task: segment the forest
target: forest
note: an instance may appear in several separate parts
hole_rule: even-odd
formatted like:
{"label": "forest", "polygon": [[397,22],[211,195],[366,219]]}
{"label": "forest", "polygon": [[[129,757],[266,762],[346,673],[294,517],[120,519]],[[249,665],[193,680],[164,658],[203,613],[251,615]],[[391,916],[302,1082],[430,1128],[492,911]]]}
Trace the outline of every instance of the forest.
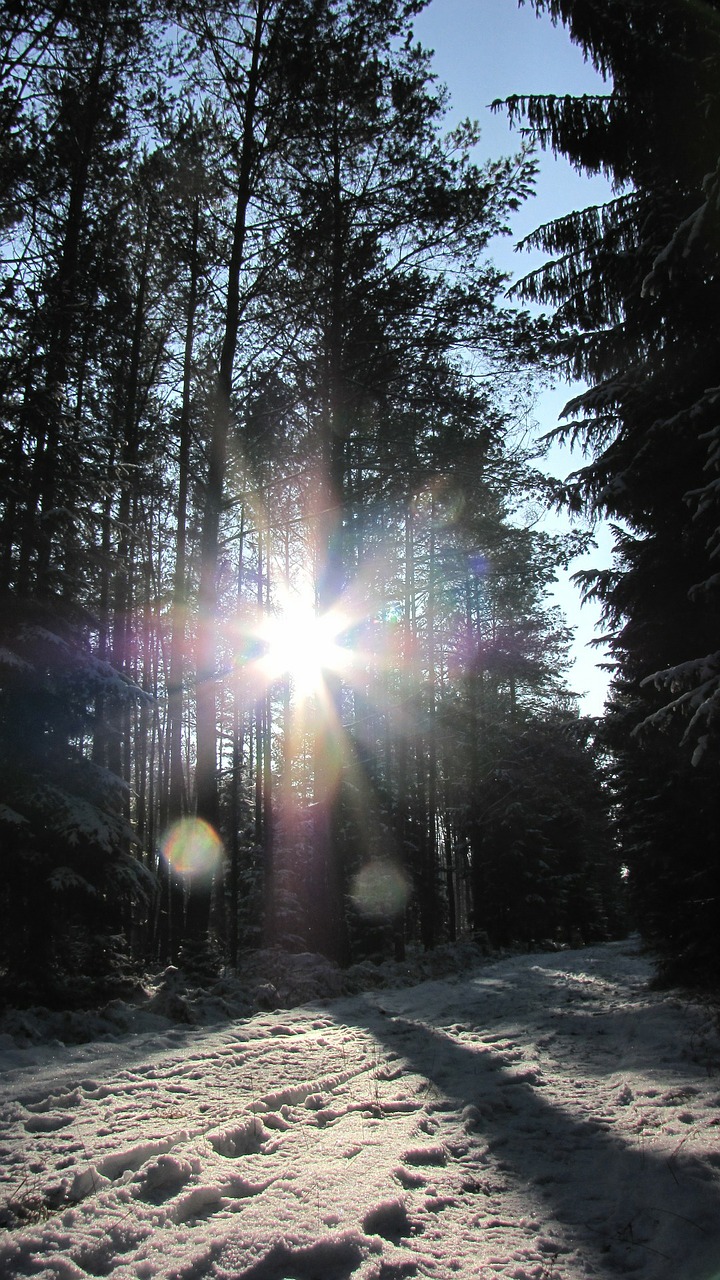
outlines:
{"label": "forest", "polygon": [[[471,937],[488,947],[585,944],[639,930],[668,980],[713,985],[720,974],[719,597],[720,5],[717,1],[531,0],[540,17],[560,23],[609,82],[603,97],[513,97],[494,106],[518,124],[516,154],[478,164],[476,124],[447,128],[448,98],[412,28],[426,0],[16,0],[0,14],[0,236],[0,850],[0,1000],[66,1006],[105,999],[149,967],[173,963],[200,983],[259,947],[318,953],[345,965]],[[612,522],[613,568],[583,574],[584,595],[601,602],[613,676],[604,717],[584,717],[567,678],[571,633],[549,593],[600,517]],[[569,212],[529,237],[547,262],[515,285],[493,264],[493,246],[531,193],[542,148],[613,182],[607,205]],[[563,378],[583,384],[554,435],[582,448],[583,464],[566,480],[549,479],[531,417],[537,387]],[[540,515],[552,504],[579,518],[566,534],[547,533]]]}

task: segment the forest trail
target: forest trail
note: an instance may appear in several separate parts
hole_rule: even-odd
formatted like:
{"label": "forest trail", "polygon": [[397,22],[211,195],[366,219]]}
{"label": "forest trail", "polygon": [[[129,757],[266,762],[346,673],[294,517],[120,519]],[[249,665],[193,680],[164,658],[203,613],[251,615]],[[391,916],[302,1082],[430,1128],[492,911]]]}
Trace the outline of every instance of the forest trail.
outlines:
{"label": "forest trail", "polygon": [[172,1030],[77,1046],[7,1047],[0,1053],[1,1203],[0,1276],[64,1280],[110,1275],[116,1280],[201,1280],[398,1280],[402,1277],[483,1277],[495,1280],[575,1280],[629,1275],[646,1280],[716,1280],[720,1265],[720,1038],[705,1010],[649,989],[650,965],[629,942],[576,951],[518,956],[487,964],[466,976],[259,1015],[218,1029]]}

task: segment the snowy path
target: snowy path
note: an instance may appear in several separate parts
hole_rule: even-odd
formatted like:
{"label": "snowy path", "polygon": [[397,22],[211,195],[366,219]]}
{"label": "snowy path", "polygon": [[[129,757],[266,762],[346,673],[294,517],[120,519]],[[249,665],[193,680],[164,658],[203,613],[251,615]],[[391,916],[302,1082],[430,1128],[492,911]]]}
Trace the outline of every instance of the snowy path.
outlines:
{"label": "snowy path", "polygon": [[631,1275],[642,1279],[715,1280],[720,1276],[720,1042],[705,1013],[647,989],[648,967],[628,943],[573,952],[517,957],[490,964],[468,976],[255,1017],[219,1030],[163,1033],[100,1044],[0,1053],[0,1199],[8,1229],[0,1233],[0,1276],[66,1280],[98,1275],[124,1280],[165,1277],[181,1280],[393,1280],[406,1277],[560,1280]]}

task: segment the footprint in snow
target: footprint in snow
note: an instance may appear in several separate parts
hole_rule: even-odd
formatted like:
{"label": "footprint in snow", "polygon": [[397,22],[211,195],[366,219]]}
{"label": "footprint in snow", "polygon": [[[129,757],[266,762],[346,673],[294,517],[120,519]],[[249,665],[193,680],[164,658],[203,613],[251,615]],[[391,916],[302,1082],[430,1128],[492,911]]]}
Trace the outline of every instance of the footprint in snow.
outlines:
{"label": "footprint in snow", "polygon": [[186,1223],[191,1226],[200,1219],[204,1219],[219,1211],[224,1206],[225,1200],[223,1189],[215,1185],[194,1187],[190,1190],[173,1206],[170,1216],[172,1221],[176,1224]]}
{"label": "footprint in snow", "polygon": [[218,1155],[228,1159],[237,1159],[243,1156],[254,1154],[268,1154],[265,1145],[271,1137],[271,1133],[256,1116],[252,1116],[238,1126],[221,1130],[216,1130],[207,1134],[207,1140]]}
{"label": "footprint in snow", "polygon": [[[291,1244],[284,1239],[276,1240],[267,1252],[255,1262],[245,1267],[242,1272],[244,1280],[286,1280],[289,1276],[312,1280],[316,1277],[331,1277],[335,1280],[349,1280],[363,1262],[363,1241],[356,1230],[334,1232],[306,1246]],[[402,1270],[382,1262],[382,1280],[397,1280],[408,1273],[406,1269]],[[414,1263],[411,1274],[415,1271]]]}
{"label": "footprint in snow", "polygon": [[434,1134],[437,1130],[438,1127],[437,1122],[426,1116],[418,1122],[417,1129],[429,1135]]}
{"label": "footprint in snow", "polygon": [[380,1236],[397,1244],[401,1239],[410,1235],[412,1231],[411,1225],[404,1202],[400,1199],[391,1199],[382,1202],[372,1208],[366,1213],[362,1223],[363,1229],[367,1234]]}
{"label": "footprint in snow", "polygon": [[75,1118],[72,1114],[46,1114],[33,1115],[24,1123],[25,1130],[29,1133],[54,1132],[72,1124]]}
{"label": "footprint in snow", "polygon": [[407,1190],[416,1189],[426,1185],[427,1179],[425,1175],[414,1170],[399,1166],[393,1171],[393,1175],[403,1188]]}
{"label": "footprint in snow", "polygon": [[189,1160],[168,1154],[163,1154],[143,1166],[134,1179],[133,1194],[139,1198],[152,1199],[164,1198],[173,1194],[186,1183],[197,1169]]}
{"label": "footprint in snow", "polygon": [[431,1145],[420,1145],[410,1148],[403,1154],[402,1158],[405,1163],[416,1166],[444,1166],[447,1161],[447,1153],[445,1147],[439,1143]]}
{"label": "footprint in snow", "polygon": [[83,1100],[80,1089],[78,1088],[73,1091],[58,1095],[51,1094],[39,1101],[26,1103],[26,1110],[36,1114],[54,1111],[61,1107],[76,1107],[82,1105]]}

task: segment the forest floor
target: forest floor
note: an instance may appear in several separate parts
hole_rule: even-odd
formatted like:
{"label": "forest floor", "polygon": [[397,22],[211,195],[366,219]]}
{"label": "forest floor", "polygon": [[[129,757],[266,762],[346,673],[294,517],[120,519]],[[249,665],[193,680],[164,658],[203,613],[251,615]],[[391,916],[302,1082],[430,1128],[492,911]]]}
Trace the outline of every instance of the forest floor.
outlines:
{"label": "forest floor", "polygon": [[720,1034],[707,1008],[650,988],[651,966],[631,940],[578,950],[506,957],[441,980],[332,999],[212,1026],[157,1028],[81,1044],[19,1043],[8,1034],[0,1039],[0,1276],[71,1280],[110,1275],[115,1280],[241,1280],[399,1280],[406,1277],[562,1280],[630,1275],[640,1280],[716,1280],[720,1275]]}

